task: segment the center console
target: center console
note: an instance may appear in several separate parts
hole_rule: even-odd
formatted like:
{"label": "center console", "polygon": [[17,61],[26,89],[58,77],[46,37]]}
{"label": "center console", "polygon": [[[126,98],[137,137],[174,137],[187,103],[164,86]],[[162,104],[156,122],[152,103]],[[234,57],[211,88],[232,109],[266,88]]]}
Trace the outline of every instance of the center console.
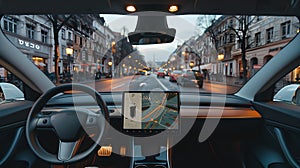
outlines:
{"label": "center console", "polygon": [[179,92],[163,91],[129,91],[123,93],[122,119],[123,133],[132,136],[132,142],[133,156],[131,164],[131,168],[170,168],[169,153],[169,138],[180,133],[180,105]]}

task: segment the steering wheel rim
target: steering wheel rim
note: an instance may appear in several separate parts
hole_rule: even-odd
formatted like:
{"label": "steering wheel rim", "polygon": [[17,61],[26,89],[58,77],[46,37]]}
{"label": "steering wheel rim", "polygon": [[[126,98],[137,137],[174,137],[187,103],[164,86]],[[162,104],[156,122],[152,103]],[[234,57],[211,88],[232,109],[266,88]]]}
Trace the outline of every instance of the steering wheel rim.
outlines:
{"label": "steering wheel rim", "polygon": [[[89,155],[98,145],[104,133],[106,125],[105,121],[109,121],[109,112],[107,107],[101,96],[97,91],[90,87],[85,85],[79,84],[63,84],[53,88],[42,94],[34,104],[31,109],[28,115],[26,125],[26,137],[29,145],[33,152],[41,159],[51,163],[58,164],[64,164],[73,163],[82,159]],[[49,100],[54,96],[65,91],[72,91],[70,90],[80,91],[84,92],[88,94],[93,98],[100,108],[101,112],[97,118],[97,123],[95,124],[100,124],[100,131],[98,136],[94,139],[95,143],[85,151],[75,155],[71,153],[66,155],[71,155],[65,158],[63,153],[61,157],[60,151],[67,147],[76,148],[77,143],[73,142],[61,142],[60,137],[59,146],[59,153],[56,155],[50,153],[45,150],[40,144],[37,137],[36,130],[39,121],[38,120],[37,116]]]}

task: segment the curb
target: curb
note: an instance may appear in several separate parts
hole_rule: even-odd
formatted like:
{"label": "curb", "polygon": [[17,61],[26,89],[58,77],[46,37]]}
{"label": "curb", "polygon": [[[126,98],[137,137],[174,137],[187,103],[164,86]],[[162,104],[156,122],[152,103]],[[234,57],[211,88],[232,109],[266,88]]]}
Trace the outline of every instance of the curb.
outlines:
{"label": "curb", "polygon": [[208,83],[219,84],[227,85],[237,87],[241,87],[244,85],[238,84],[234,84],[226,83],[226,84],[223,82],[214,81],[208,80],[210,81],[204,81],[204,83]]}

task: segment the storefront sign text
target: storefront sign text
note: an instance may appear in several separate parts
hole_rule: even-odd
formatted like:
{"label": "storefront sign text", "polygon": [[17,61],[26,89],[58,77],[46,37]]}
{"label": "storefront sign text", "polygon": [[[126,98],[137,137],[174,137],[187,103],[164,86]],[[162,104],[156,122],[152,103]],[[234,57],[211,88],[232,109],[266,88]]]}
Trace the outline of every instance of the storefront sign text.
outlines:
{"label": "storefront sign text", "polygon": [[21,45],[31,48],[39,50],[40,48],[40,46],[36,44],[26,41],[19,39],[18,42],[19,40],[19,45]]}

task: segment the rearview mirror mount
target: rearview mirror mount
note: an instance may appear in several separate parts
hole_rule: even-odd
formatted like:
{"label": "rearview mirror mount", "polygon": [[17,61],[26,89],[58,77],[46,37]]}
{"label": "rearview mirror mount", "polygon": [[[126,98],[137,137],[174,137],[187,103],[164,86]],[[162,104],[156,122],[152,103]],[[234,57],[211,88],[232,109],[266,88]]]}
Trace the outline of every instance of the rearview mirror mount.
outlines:
{"label": "rearview mirror mount", "polygon": [[166,18],[166,14],[154,12],[145,12],[138,14],[138,19],[135,31],[134,32],[130,32],[128,35],[129,40],[132,45],[139,45],[152,44],[169,43],[173,42],[174,38],[175,38],[176,30],[173,28],[168,28],[167,20]]}

